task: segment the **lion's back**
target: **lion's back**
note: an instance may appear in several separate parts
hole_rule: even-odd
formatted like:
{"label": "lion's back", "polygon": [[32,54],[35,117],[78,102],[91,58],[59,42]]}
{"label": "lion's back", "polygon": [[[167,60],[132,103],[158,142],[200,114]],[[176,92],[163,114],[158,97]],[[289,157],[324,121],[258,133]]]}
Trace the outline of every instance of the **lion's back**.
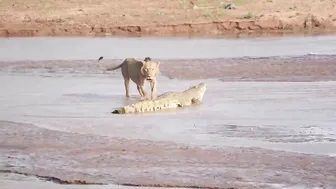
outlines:
{"label": "lion's back", "polygon": [[140,74],[141,67],[142,65],[141,61],[139,61],[133,58],[128,58],[126,59],[125,60],[123,64],[122,71],[123,76],[124,75],[126,75],[131,78],[136,79]]}

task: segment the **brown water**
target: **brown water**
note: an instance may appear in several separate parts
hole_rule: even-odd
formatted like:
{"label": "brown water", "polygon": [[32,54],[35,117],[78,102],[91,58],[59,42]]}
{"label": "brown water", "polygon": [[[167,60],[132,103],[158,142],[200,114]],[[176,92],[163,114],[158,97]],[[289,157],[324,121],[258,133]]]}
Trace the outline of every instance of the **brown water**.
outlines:
{"label": "brown water", "polygon": [[[15,171],[33,176],[51,176],[66,180],[82,180],[107,184],[123,184],[127,183],[147,185],[155,184],[181,186],[217,186],[224,187],[235,186],[245,188],[336,188],[336,158],[336,142],[336,81],[300,82],[234,82],[206,76],[202,79],[169,79],[164,74],[159,77],[158,94],[170,90],[183,90],[202,81],[208,85],[201,105],[168,112],[130,115],[115,115],[110,113],[114,108],[136,101],[138,96],[135,86],[131,85],[132,99],[125,100],[123,82],[119,71],[103,74],[95,73],[90,64],[31,62],[25,67],[23,63],[1,63],[0,82],[1,89],[0,98],[0,152],[0,169]],[[33,187],[46,187],[63,188],[62,185],[40,182],[31,177],[23,177],[16,174],[1,173],[0,182],[6,188],[20,188],[26,184]],[[47,55],[53,59],[62,54],[61,59],[78,58],[78,54],[74,55],[65,50],[69,45],[58,47],[55,56]],[[17,59],[45,59],[43,53],[35,54],[31,52],[42,47],[34,46],[30,53],[24,52]],[[175,70],[176,77],[179,73],[176,64],[165,63],[165,70]],[[312,71],[317,70],[330,78],[334,72],[327,72],[320,68],[312,66]],[[134,52],[143,57],[147,49],[125,51],[120,48],[124,53]],[[166,58],[174,55],[174,51],[168,51],[165,57],[157,49],[159,58]],[[22,39],[22,49],[27,41],[35,39],[44,42],[41,38]],[[3,59],[15,59],[9,54],[1,54]],[[89,188],[120,187],[119,186],[85,186]],[[333,70],[333,64],[328,62],[328,71]],[[12,53],[15,42],[9,44]],[[167,72],[169,76],[174,77],[174,72]],[[260,42],[260,50],[266,42]],[[90,56],[87,52],[82,59]],[[50,45],[47,39],[45,47]]]}

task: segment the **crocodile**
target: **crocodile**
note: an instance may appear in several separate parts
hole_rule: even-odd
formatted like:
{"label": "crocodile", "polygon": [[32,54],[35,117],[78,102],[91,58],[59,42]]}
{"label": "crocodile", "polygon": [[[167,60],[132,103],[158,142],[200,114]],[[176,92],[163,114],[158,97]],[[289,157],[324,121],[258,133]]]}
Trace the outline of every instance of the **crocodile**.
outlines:
{"label": "crocodile", "polygon": [[166,92],[158,96],[156,99],[152,100],[142,100],[136,103],[115,109],[112,113],[115,114],[139,113],[148,112],[155,112],[166,109],[182,107],[189,106],[193,104],[198,104],[202,102],[203,97],[206,90],[206,84],[203,82],[199,84],[191,87],[183,91],[179,92],[174,92],[172,91]]}

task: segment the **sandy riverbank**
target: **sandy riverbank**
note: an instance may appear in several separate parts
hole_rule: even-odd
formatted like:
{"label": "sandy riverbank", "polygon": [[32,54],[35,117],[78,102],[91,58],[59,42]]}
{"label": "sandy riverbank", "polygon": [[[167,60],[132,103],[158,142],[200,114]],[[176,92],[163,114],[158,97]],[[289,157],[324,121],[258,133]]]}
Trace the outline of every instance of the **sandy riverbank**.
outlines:
{"label": "sandy riverbank", "polygon": [[[208,36],[265,35],[294,35],[324,33],[336,33],[336,2],[332,0],[325,0],[321,1],[313,0],[294,2],[290,1],[268,0],[230,0],[226,1],[216,0],[211,2],[203,0],[178,0],[172,1],[156,0],[144,0],[140,2],[136,2],[129,0],[120,1],[98,0],[69,1],[65,0],[55,1],[47,0],[42,2],[34,0],[2,0],[0,4],[0,36],[103,36],[107,35],[130,36],[143,36],[147,35],[168,36],[184,36],[193,35]],[[230,3],[235,4],[236,9],[224,9],[223,6]]]}

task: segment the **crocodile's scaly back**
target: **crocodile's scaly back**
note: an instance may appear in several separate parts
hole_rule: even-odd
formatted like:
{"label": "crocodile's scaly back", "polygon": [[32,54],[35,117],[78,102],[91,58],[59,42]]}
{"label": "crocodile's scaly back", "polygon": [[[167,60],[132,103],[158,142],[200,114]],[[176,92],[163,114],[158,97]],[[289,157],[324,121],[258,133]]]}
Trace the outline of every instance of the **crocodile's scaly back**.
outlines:
{"label": "crocodile's scaly back", "polygon": [[184,91],[180,92],[167,92],[160,95],[154,100],[148,100],[140,101],[134,104],[118,108],[111,113],[118,114],[130,113],[143,112],[154,112],[159,111],[165,109],[181,107],[188,106],[199,103],[202,101],[204,94],[206,90],[206,84],[203,82],[195,86],[193,86]]}

